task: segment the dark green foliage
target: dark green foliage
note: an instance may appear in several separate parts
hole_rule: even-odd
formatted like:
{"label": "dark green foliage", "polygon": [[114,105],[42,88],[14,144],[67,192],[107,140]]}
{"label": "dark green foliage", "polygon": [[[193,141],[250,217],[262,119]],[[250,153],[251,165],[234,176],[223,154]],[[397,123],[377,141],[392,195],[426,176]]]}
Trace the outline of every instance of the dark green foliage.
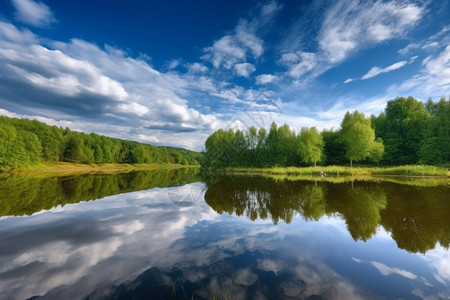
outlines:
{"label": "dark green foliage", "polygon": [[188,165],[198,165],[202,155],[196,152],[178,148],[157,147],[152,145],[106,137],[94,133],[88,134],[72,131],[68,128],[65,129],[47,125],[36,120],[11,118],[0,116],[0,170],[11,170],[19,168],[25,168],[39,163],[43,160],[48,161],[63,161],[75,163],[172,163]]}
{"label": "dark green foliage", "polygon": [[325,146],[324,153],[326,165],[338,165],[346,163],[347,160],[345,156],[345,149],[341,138],[340,137],[340,131],[331,131],[325,130],[321,132]]}
{"label": "dark green foliage", "polygon": [[385,151],[381,161],[382,163],[391,165],[408,164],[437,164],[439,165],[448,164],[450,160],[450,101],[442,97],[439,102],[428,101],[425,105],[412,97],[404,98],[402,97],[388,102],[385,112],[376,117],[372,115],[371,120],[372,126],[375,130],[376,137],[383,140]]}

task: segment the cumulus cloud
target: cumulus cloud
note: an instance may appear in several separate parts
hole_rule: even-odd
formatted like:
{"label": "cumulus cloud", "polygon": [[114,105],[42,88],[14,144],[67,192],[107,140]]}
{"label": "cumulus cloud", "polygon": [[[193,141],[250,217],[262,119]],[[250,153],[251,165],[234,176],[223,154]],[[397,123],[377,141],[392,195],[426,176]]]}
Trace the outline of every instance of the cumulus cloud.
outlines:
{"label": "cumulus cloud", "polygon": [[269,74],[262,74],[255,77],[256,84],[261,85],[262,85],[266,84],[271,83],[277,80],[279,78],[275,75]]}
{"label": "cumulus cloud", "polygon": [[209,47],[204,48],[205,54],[201,57],[205,60],[211,62],[215,69],[222,67],[225,69],[231,69],[238,63],[245,63],[249,59],[258,59],[264,52],[264,43],[262,39],[257,36],[257,31],[272,20],[276,13],[280,10],[281,7],[275,0],[259,7],[258,11],[254,17],[248,20],[244,19],[241,19],[233,31],[217,40]]}
{"label": "cumulus cloud", "polygon": [[45,27],[56,21],[49,7],[42,2],[38,1],[28,0],[12,0],[12,3],[16,10],[16,18],[20,21],[24,23],[38,27]]}
{"label": "cumulus cloud", "polygon": [[249,63],[239,63],[241,64],[236,64],[234,67],[234,69],[237,75],[239,76],[248,78],[256,69],[254,65]]}
{"label": "cumulus cloud", "polygon": [[249,54],[253,56],[256,60],[263,52],[263,41],[254,34],[252,29],[247,27],[247,23],[244,22],[237,26],[236,31],[234,35],[227,35],[214,42],[213,45],[204,49],[206,53],[203,57],[203,59],[210,61],[215,68],[223,67],[226,69],[231,69],[237,62],[244,62]]}
{"label": "cumulus cloud", "polygon": [[[162,73],[154,69],[142,59],[129,57],[126,52],[107,46],[101,48],[94,44],[77,39],[66,42],[46,40],[47,45],[43,45],[38,37],[27,30],[20,30],[10,23],[0,22],[0,104],[3,109],[10,112],[19,111],[26,115],[39,115],[46,118],[80,122],[80,120],[96,122],[98,126],[92,126],[87,130],[102,129],[97,133],[108,134],[105,130],[108,124],[114,123],[122,128],[114,136],[146,142],[151,141],[140,137],[152,136],[151,142],[157,140],[163,144],[186,147],[200,150],[205,138],[220,122],[214,114],[204,114],[189,106],[187,98],[193,85],[204,93],[207,86],[201,86],[197,76],[183,76],[172,72]],[[199,64],[192,67],[200,72],[205,69]],[[174,136],[168,137],[167,131],[173,132]]]}
{"label": "cumulus cloud", "polygon": [[188,65],[188,70],[189,72],[198,73],[203,73],[208,71],[208,68],[202,64],[201,64],[197,62],[193,63]]}

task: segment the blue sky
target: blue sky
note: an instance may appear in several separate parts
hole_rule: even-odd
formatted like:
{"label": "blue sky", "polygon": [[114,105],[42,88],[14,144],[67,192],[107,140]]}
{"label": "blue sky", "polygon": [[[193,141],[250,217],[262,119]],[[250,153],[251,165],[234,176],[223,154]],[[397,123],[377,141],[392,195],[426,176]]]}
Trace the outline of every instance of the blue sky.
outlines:
{"label": "blue sky", "polygon": [[280,125],[286,123],[298,131],[301,127],[338,128],[345,112],[357,109],[367,115],[381,113],[389,99],[411,95],[422,101],[450,95],[450,9],[448,1],[358,1],[354,0],[322,1],[156,1],[120,0],[65,1],[1,0],[0,5],[0,115],[35,118],[48,124],[160,145],[169,145],[201,150],[207,135],[220,128],[268,127],[273,120]]}

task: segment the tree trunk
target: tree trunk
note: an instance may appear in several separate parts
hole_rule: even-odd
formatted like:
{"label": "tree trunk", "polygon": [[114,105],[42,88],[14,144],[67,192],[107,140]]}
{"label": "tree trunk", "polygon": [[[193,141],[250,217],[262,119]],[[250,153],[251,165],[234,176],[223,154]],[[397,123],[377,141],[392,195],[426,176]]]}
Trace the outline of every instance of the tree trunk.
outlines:
{"label": "tree trunk", "polygon": [[352,169],[352,158],[350,158],[350,163]]}

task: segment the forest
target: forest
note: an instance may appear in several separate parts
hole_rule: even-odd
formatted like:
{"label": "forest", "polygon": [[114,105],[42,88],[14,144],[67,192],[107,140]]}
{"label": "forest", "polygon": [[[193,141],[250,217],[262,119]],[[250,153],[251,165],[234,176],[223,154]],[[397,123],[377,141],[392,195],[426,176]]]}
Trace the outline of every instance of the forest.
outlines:
{"label": "forest", "polygon": [[87,134],[55,126],[50,126],[37,120],[21,119],[0,116],[0,171],[4,171],[30,167],[45,161],[55,161],[90,164],[95,163],[147,163],[170,164],[198,165],[201,154],[196,152],[179,148],[161,147],[130,141],[107,137],[93,133]]}
{"label": "forest", "polygon": [[377,116],[373,115],[367,118],[361,113],[357,111],[346,113],[338,130],[325,130],[319,133],[315,127],[310,128],[304,127],[297,133],[285,124],[279,127],[274,122],[269,129],[251,127],[244,131],[231,129],[227,130],[219,129],[208,137],[205,143],[205,156],[202,162],[203,166],[210,168],[237,167],[257,167],[261,168],[272,167],[324,165],[343,165],[358,162],[366,164],[398,165],[409,164],[420,164],[448,166],[450,159],[450,101],[443,96],[437,103],[430,99],[425,104],[411,97],[402,97],[388,101],[384,111]]}

